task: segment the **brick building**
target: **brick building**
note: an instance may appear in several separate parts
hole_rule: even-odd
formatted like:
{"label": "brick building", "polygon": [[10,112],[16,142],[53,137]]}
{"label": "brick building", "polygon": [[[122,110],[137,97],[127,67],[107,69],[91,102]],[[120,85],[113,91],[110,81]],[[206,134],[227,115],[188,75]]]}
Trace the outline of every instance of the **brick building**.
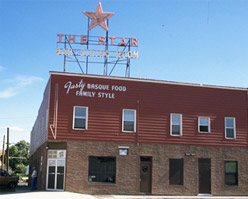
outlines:
{"label": "brick building", "polygon": [[50,76],[39,112],[31,134],[30,165],[38,167],[38,188],[49,190],[64,190],[83,193],[106,194],[137,194],[192,195],[204,194],[221,195],[248,195],[248,100],[247,89],[180,83],[152,80],[78,74],[54,72],[50,72]]}

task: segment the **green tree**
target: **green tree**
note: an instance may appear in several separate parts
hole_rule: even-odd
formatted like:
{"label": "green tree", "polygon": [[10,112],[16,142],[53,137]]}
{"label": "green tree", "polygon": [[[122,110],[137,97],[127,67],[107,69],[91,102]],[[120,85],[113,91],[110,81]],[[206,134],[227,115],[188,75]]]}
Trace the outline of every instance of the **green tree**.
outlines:
{"label": "green tree", "polygon": [[14,172],[18,175],[24,176],[26,172],[26,168],[25,167],[29,165],[29,143],[23,140],[14,145],[9,147],[9,165],[13,172]]}

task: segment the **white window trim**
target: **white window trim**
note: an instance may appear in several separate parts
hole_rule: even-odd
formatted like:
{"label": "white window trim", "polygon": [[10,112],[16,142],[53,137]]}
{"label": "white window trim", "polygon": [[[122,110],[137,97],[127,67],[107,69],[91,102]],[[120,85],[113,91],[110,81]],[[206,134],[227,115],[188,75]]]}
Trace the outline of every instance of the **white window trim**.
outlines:
{"label": "white window trim", "polygon": [[[226,117],[224,118],[225,126],[225,139],[236,139],[236,121],[235,117]],[[227,133],[226,130],[227,128],[231,129],[228,127],[226,127],[226,119],[233,119],[234,123],[234,128],[233,126],[234,132],[234,137],[233,138],[227,137]]]}
{"label": "white window trim", "polygon": [[[183,132],[182,131],[182,114],[176,113],[170,113],[170,135],[173,136],[182,136]],[[172,134],[172,115],[180,115],[180,135],[176,135]]]}
{"label": "white window trim", "polygon": [[[78,130],[83,131],[88,129],[88,107],[82,106],[74,106],[73,109],[73,120],[72,129],[74,130]],[[75,109],[77,108],[86,108],[86,115],[85,119],[86,119],[85,129],[78,128],[74,128],[75,118]],[[80,117],[83,119],[84,119],[84,117]],[[80,118],[79,116],[78,118]]]}
{"label": "white window trim", "polygon": [[[134,109],[122,109],[122,132],[129,133],[136,133],[136,110]],[[124,112],[125,110],[130,111],[134,111],[134,131],[125,131],[124,128]]]}
{"label": "white window trim", "polygon": [[[210,117],[198,117],[198,132],[201,133],[210,133],[211,131],[211,122]],[[208,128],[208,132],[200,131],[200,118],[208,119],[208,125],[209,123]],[[204,125],[203,124],[203,126],[204,126]]]}

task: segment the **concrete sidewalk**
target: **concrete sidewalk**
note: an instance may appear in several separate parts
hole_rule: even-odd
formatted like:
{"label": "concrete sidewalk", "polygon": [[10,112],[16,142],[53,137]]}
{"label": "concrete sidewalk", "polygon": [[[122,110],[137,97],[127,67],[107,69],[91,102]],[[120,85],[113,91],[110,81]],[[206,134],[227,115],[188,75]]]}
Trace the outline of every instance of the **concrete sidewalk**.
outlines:
{"label": "concrete sidewalk", "polygon": [[101,199],[248,199],[248,197],[236,196],[238,197],[226,196],[192,196],[152,196],[139,196],[115,195],[107,195],[109,196],[103,195],[98,195],[100,196],[95,196],[96,198]]}
{"label": "concrete sidewalk", "polygon": [[17,193],[13,192],[7,193],[0,193],[0,198],[3,199],[248,199],[248,197],[224,197],[204,196],[146,196],[116,195],[95,195],[81,194],[68,192],[64,192],[44,191],[36,191],[34,192],[25,192]]}
{"label": "concrete sidewalk", "polygon": [[143,195],[92,195],[75,193],[63,191],[60,192],[56,191],[30,191],[29,188],[25,187],[19,187],[14,191],[0,189],[0,199],[248,199],[248,195],[247,197],[235,197],[229,196],[231,197],[224,196],[220,197],[214,196],[165,196]]}
{"label": "concrete sidewalk", "polygon": [[96,197],[90,195],[73,193],[67,192],[59,192],[41,191],[35,191],[33,192],[17,192],[1,193],[0,191],[0,198],[3,199],[96,199]]}

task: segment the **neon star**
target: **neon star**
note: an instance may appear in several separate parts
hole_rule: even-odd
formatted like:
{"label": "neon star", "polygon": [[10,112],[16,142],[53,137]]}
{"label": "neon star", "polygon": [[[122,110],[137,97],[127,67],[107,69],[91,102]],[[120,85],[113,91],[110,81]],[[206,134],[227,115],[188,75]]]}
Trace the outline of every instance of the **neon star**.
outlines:
{"label": "neon star", "polygon": [[90,30],[99,25],[101,27],[105,30],[108,31],[108,27],[106,21],[108,19],[114,15],[114,13],[104,13],[102,9],[101,2],[98,3],[98,4],[95,12],[88,12],[84,11],[83,13],[92,20],[91,21],[89,28],[87,29]]}

